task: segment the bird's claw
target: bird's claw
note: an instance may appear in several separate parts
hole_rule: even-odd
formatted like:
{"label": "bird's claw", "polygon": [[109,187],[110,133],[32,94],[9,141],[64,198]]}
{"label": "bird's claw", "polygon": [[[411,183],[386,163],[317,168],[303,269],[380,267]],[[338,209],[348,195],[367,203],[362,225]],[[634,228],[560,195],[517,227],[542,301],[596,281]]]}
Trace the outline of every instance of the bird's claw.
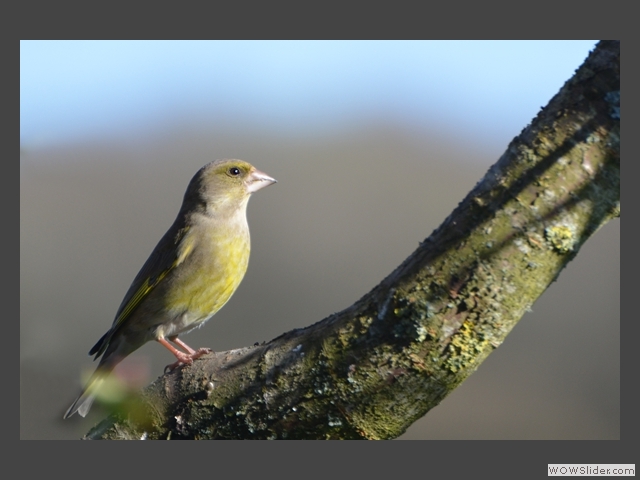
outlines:
{"label": "bird's claw", "polygon": [[179,351],[175,354],[178,359],[177,361],[173,363],[166,366],[164,370],[164,374],[171,372],[176,368],[183,365],[191,365],[197,359],[207,354],[212,352],[212,350],[208,348],[199,348],[198,350],[188,354]]}

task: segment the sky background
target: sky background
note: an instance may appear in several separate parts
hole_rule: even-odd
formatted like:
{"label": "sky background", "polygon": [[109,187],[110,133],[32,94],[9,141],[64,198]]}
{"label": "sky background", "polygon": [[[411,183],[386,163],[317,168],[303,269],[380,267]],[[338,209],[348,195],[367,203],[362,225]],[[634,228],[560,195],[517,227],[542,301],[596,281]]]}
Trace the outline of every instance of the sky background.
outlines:
{"label": "sky background", "polygon": [[[447,216],[585,60],[596,41],[490,42],[271,42],[227,41],[203,42],[21,41],[20,46],[20,422],[22,439],[79,438],[109,411],[96,403],[87,418],[61,419],[94,364],[86,353],[107,329],[130,283],[176,215],[188,181],[202,165],[218,158],[243,158],[279,181],[254,196],[247,209],[253,247],[249,268],[237,292],[207,325],[183,338],[188,344],[220,352],[269,340],[295,328],[303,328],[353,304],[396,268]],[[412,425],[402,438],[437,439],[620,439],[620,316],[619,312],[620,224],[616,219],[597,232],[479,369],[436,408]],[[127,358],[116,373],[137,389],[154,381],[173,358],[166,350],[152,341]]]}
{"label": "sky background", "polygon": [[384,118],[412,126],[436,123],[442,127],[465,128],[487,143],[514,137],[514,125],[525,126],[581,64],[597,41],[20,41],[20,139],[22,148],[40,147],[111,136],[131,138],[182,118],[200,122],[219,120],[231,125],[264,125],[273,130],[310,135],[343,129],[355,121],[371,118]]}

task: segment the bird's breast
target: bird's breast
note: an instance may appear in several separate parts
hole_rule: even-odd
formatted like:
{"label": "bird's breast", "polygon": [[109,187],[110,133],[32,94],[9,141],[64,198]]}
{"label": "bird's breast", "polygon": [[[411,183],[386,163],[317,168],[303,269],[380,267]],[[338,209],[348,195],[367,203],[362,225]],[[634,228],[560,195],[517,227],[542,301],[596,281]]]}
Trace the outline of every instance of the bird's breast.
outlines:
{"label": "bird's breast", "polygon": [[231,233],[203,236],[191,246],[192,251],[174,270],[173,286],[166,296],[167,307],[174,312],[181,312],[179,323],[185,325],[176,326],[178,330],[186,330],[197,327],[194,323],[203,322],[216,313],[230,298],[236,290],[244,276],[248,265],[250,249],[248,230]]}

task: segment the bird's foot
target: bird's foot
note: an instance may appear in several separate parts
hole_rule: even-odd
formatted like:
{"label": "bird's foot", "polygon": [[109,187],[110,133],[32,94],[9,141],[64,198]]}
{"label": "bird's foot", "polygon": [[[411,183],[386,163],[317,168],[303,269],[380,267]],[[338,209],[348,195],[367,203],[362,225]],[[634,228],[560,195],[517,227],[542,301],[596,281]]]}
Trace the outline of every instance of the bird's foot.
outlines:
{"label": "bird's foot", "polygon": [[178,360],[174,363],[166,366],[164,370],[165,374],[172,371],[176,368],[183,365],[190,365],[197,359],[207,354],[212,352],[212,350],[208,348],[200,348],[196,351],[192,351],[192,353],[184,353],[177,350],[174,354]]}
{"label": "bird's foot", "polygon": [[190,355],[193,360],[197,359],[204,355],[205,355],[212,352],[212,349],[204,347],[200,348],[192,354]]}

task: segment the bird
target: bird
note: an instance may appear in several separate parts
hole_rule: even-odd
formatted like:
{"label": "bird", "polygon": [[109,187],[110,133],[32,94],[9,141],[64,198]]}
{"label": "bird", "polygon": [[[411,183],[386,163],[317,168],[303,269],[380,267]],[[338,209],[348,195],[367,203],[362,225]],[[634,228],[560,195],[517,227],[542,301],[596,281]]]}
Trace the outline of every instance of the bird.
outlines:
{"label": "bird", "polygon": [[157,244],[128,289],[116,313],[112,326],[89,351],[89,355],[101,360],[82,392],[62,417],[67,419],[77,412],[82,417],[86,416],[103,382],[118,363],[146,343],[153,340],[164,346],[177,358],[177,362],[167,368],[193,364],[194,360],[210,352],[208,348],[193,349],[177,337],[201,326],[223,307],[237,289],[247,269],[250,251],[250,237],[246,214],[247,205],[251,194],[277,181],[245,161],[236,159],[224,159],[207,163],[194,175],[187,187],[180,210],[174,222]]}

